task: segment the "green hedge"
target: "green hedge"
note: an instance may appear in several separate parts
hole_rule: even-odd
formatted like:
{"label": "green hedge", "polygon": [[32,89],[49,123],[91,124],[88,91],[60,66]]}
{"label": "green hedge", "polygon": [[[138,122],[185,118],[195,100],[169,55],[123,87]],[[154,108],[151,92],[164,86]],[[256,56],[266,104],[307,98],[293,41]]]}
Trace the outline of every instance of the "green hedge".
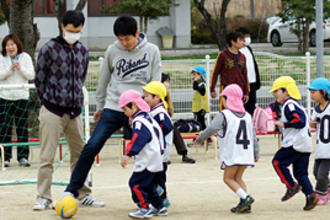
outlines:
{"label": "green hedge", "polygon": [[[236,18],[227,18],[226,21],[226,32],[229,33],[233,31],[239,27],[244,27],[250,30],[251,34],[252,41],[254,42],[258,42],[258,38],[259,28],[261,28],[260,31],[259,42],[266,42],[267,38],[268,24],[264,21],[260,19],[247,19],[243,17],[238,17]],[[205,20],[203,19],[194,24],[192,24],[192,26],[191,39],[193,44],[212,44],[216,43],[215,37],[213,35]]]}

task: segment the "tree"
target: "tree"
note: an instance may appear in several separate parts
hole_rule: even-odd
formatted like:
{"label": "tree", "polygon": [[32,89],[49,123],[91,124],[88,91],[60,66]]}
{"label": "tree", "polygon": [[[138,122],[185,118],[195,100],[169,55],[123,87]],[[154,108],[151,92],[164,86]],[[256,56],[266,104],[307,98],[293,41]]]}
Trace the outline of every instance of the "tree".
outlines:
{"label": "tree", "polygon": [[255,19],[255,11],[254,4],[254,0],[250,0],[250,7],[251,15],[251,19]]}
{"label": "tree", "polygon": [[211,31],[216,39],[216,40],[219,50],[223,50],[225,48],[226,44],[226,33],[225,14],[227,9],[228,3],[229,5],[230,0],[223,0],[221,5],[220,14],[216,12],[216,19],[213,19],[211,15],[205,8],[205,0],[194,0],[195,5],[203,16],[211,30]]}
{"label": "tree", "polygon": [[[62,32],[61,26],[60,26],[62,22],[64,14],[66,10],[66,5],[65,7],[66,1],[64,0],[54,0],[55,9],[56,13],[56,15],[58,22],[59,33],[61,34]],[[76,6],[75,10],[82,11],[86,4],[87,0],[79,0],[78,4]]]}
{"label": "tree", "polygon": [[174,0],[122,0],[114,2],[111,6],[105,7],[106,11],[112,14],[128,14],[135,15],[139,16],[140,23],[140,27],[139,29],[145,33],[147,33],[148,27],[148,21],[152,19],[156,19],[160,16],[163,16],[169,14],[169,8],[173,6],[177,6]]}
{"label": "tree", "polygon": [[24,49],[31,57],[35,62],[34,55],[37,43],[40,38],[38,29],[36,24],[33,23],[33,0],[10,0],[10,8],[7,0],[0,0],[2,10],[4,14],[9,28],[11,33],[15,33],[21,40],[24,46]]}
{"label": "tree", "polygon": [[[304,53],[309,50],[309,44],[310,30],[310,25],[315,19],[315,0],[282,0],[282,10],[279,14],[283,21],[284,22],[291,18],[294,21],[290,25],[290,31],[296,35],[298,39],[298,50]],[[329,16],[328,13],[330,9],[330,1],[324,1],[324,18],[327,18]]]}

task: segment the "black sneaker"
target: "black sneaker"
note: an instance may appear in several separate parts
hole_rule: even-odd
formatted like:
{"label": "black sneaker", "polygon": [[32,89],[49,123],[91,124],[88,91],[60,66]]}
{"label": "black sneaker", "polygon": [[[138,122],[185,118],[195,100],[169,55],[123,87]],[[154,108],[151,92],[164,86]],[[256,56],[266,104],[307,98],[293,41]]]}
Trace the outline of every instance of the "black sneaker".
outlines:
{"label": "black sneaker", "polygon": [[194,158],[187,156],[189,155],[183,155],[182,158],[182,162],[187,163],[191,163],[191,164],[195,163],[195,159],[192,159]]}
{"label": "black sneaker", "polygon": [[316,193],[311,193],[310,195],[306,197],[306,203],[303,209],[307,211],[313,209],[317,204],[319,200],[318,195],[317,197]]}
{"label": "black sneaker", "polygon": [[298,184],[294,184],[296,185],[290,188],[287,188],[287,190],[285,194],[281,199],[281,201],[285,201],[291,198],[297,193],[300,191],[300,186]]}
{"label": "black sneaker", "polygon": [[231,212],[236,213],[250,213],[251,211],[251,205],[254,201],[254,199],[250,196],[249,195],[245,198],[247,199],[240,199],[240,203],[235,207],[231,209]]}

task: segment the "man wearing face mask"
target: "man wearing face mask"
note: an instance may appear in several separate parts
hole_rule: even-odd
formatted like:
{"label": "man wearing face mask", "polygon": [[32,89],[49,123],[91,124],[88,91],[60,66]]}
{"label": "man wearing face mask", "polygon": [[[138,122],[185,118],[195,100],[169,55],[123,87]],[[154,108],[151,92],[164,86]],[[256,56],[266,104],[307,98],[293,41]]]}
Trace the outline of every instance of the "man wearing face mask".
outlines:
{"label": "man wearing face mask", "polygon": [[[57,148],[60,136],[63,132],[70,148],[71,158],[70,170],[73,170],[84,145],[83,128],[83,124],[81,112],[84,97],[82,89],[86,78],[89,60],[88,49],[79,41],[85,18],[81,12],[71,10],[65,13],[61,24],[62,34],[59,36],[48,41],[41,49],[39,53],[37,62],[35,83],[39,98],[42,104],[39,115],[39,119],[40,123],[39,127],[41,148],[40,153],[40,160],[38,174],[37,194],[37,199],[33,209],[39,211],[47,209],[52,201],[51,196],[51,189],[53,166],[53,162]],[[77,198],[80,205],[99,206],[104,206],[103,202],[97,200],[89,195],[92,191],[84,184],[79,190],[80,197]],[[86,200],[91,201],[88,203],[82,203]]]}
{"label": "man wearing face mask", "polygon": [[247,28],[241,27],[237,29],[236,30],[236,31],[242,33],[244,36],[245,46],[239,50],[242,54],[243,53],[246,58],[246,65],[249,84],[250,90],[249,95],[249,99],[247,103],[244,106],[247,112],[249,112],[252,117],[255,109],[256,99],[256,91],[260,88],[261,84],[260,83],[260,79],[258,67],[251,47],[249,46],[251,42],[250,32]]}

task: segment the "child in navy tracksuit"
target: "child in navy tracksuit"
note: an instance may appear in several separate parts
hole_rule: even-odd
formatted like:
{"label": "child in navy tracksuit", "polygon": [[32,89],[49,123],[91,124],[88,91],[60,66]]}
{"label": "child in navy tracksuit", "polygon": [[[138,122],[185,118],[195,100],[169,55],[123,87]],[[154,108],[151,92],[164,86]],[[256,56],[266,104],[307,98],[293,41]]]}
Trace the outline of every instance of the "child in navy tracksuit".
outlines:
{"label": "child in navy tracksuit", "polygon": [[[131,141],[127,146],[127,151],[121,162],[122,167],[126,167],[128,162],[131,157],[135,156],[135,165],[133,173],[129,181],[129,185],[131,189],[133,201],[138,205],[138,211],[129,213],[129,216],[133,218],[148,218],[154,215],[166,215],[167,213],[166,207],[163,206],[163,202],[157,193],[155,182],[156,173],[157,173],[163,170],[162,156],[161,153],[164,149],[164,139],[161,129],[158,124],[147,112],[150,112],[150,107],[142,98],[141,94],[134,90],[128,90],[120,95],[118,107],[123,109],[126,116],[132,119],[132,137]],[[149,206],[150,202],[154,206],[155,210]]]}
{"label": "child in navy tracksuit", "polygon": [[162,82],[154,81],[147,84],[146,86],[142,87],[144,91],[144,99],[148,104],[151,108],[150,114],[159,124],[162,130],[165,142],[165,148],[163,156],[163,167],[164,167],[163,171],[156,174],[156,178],[155,180],[161,195],[165,207],[169,207],[170,203],[168,199],[167,200],[166,180],[167,162],[169,161],[169,157],[172,150],[173,136],[173,124],[171,119],[166,109],[167,107],[167,103],[165,99],[167,92],[166,88]]}
{"label": "child in navy tracksuit", "polygon": [[315,79],[308,88],[311,93],[311,97],[315,103],[317,103],[313,112],[310,123],[310,128],[316,128],[316,146],[314,160],[315,158],[314,167],[314,174],[316,181],[315,191],[318,195],[319,199],[318,205],[326,205],[330,197],[329,170],[330,172],[330,125],[329,127],[330,119],[330,83],[328,79],[320,77]]}
{"label": "child in navy tracksuit", "polygon": [[[312,149],[312,144],[311,135],[309,130],[308,117],[302,105],[297,101],[302,98],[294,80],[288,76],[282,76],[274,81],[271,92],[275,95],[276,101],[282,105],[280,120],[275,122],[276,125],[282,128],[282,145],[275,155],[272,162],[275,170],[283,183],[286,185],[287,189],[286,193],[281,200],[285,201],[289,199],[299,192],[301,187],[303,192],[306,196],[306,203],[303,209],[306,210],[312,210],[317,204],[318,198],[314,191],[308,176],[308,169],[309,159]],[[293,166],[293,174],[298,183],[294,181],[287,167],[292,164]]]}

